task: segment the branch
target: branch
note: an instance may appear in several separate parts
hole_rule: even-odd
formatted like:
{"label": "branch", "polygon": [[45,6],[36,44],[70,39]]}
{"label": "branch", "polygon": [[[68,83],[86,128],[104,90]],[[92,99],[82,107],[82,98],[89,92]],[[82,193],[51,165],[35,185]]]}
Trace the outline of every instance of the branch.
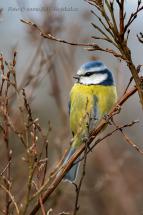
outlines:
{"label": "branch", "polygon": [[[124,36],[124,0],[121,0],[120,7],[119,5],[120,11],[120,33],[121,37],[125,37]],[[123,38],[123,39],[124,39],[125,38]]]}
{"label": "branch", "polygon": [[127,23],[124,28],[124,35],[129,27],[137,17],[138,13],[143,10],[143,6],[140,7],[141,3],[141,0],[138,0],[138,3],[136,11],[133,13],[131,13],[130,17]]}
{"label": "branch", "polygon": [[118,129],[120,131],[124,138],[126,142],[138,151],[139,153],[143,155],[143,151],[131,140],[123,130],[123,128],[119,127],[112,118],[113,125],[117,128],[115,129]]}
{"label": "branch", "polygon": [[[114,14],[114,1],[111,1],[105,0],[105,5],[101,7],[97,7],[98,10],[101,14],[102,18],[104,18],[109,29],[110,29],[109,33],[111,33],[113,40],[112,44],[119,50],[120,54],[116,53],[112,50],[110,50],[110,51],[114,56],[119,58],[125,60],[130,71],[136,84],[141,105],[143,110],[143,87],[135,65],[133,62],[132,55],[131,57],[131,52],[127,44],[127,40],[129,35],[130,30],[128,29],[131,24],[136,18],[139,12],[143,10],[143,6],[141,6],[141,0],[138,0],[137,8],[136,8],[135,12],[133,12],[128,20],[127,24],[125,26],[125,19],[124,8],[125,0],[116,0],[116,3],[117,1],[119,7],[120,31],[118,31],[118,28]],[[109,52],[107,48],[104,49],[100,47],[98,50],[110,53]],[[100,17],[96,16],[106,31],[106,25],[99,20]],[[137,34],[137,36],[140,42],[143,42],[142,39],[142,35],[141,33],[139,37]],[[97,49],[89,47],[87,50],[95,51]],[[127,37],[125,40],[124,36],[126,32],[127,30]],[[109,42],[108,36],[107,34],[106,40]],[[110,19],[108,15],[110,12],[111,17]],[[94,0],[90,1],[90,3],[95,1]],[[95,7],[96,2],[92,4],[94,5]],[[95,28],[99,31],[101,29]],[[106,8],[105,6],[107,6],[107,10]],[[104,31],[103,34],[101,31],[102,35],[103,35]],[[105,40],[105,38],[102,39]],[[115,43],[116,45],[113,44]]]}
{"label": "branch", "polygon": [[[108,137],[112,136],[113,134],[121,129],[122,131],[124,129],[132,126],[139,122],[140,121],[135,120],[137,121],[131,121],[133,122],[120,126],[116,127],[115,129],[107,134],[101,138],[97,139],[93,145],[91,146],[90,147],[87,153],[88,155],[88,153],[93,151],[91,150],[98,144],[102,141],[106,139]],[[79,162],[83,160],[84,158],[85,157],[81,157],[81,159],[80,159],[76,162],[74,162],[74,165]]]}
{"label": "branch", "polygon": [[[47,34],[43,32],[42,31],[36,24],[30,21],[28,21],[21,19],[21,23],[22,22],[37,29],[42,37],[48,39],[62,43],[74,46],[76,46],[85,47],[83,48],[89,51],[101,51],[109,53],[116,57],[126,61],[126,57],[125,59],[123,56],[111,49],[105,48],[107,49],[105,49],[101,47],[95,43],[77,43],[71,42],[58,38],[57,38],[51,34]],[[109,38],[108,36],[107,41],[111,43],[111,42]],[[112,43],[115,47],[115,44],[112,40]],[[96,28],[94,24],[93,24],[96,29],[97,25]]]}
{"label": "branch", "polygon": [[85,177],[86,163],[87,159],[88,147],[86,142],[85,144],[85,148],[83,160],[84,160],[83,164],[83,168],[82,173],[78,187],[74,182],[73,184],[75,185],[76,193],[75,205],[73,215],[77,215],[76,214],[79,209],[78,203],[79,199],[79,196],[80,192],[84,177]]}
{"label": "branch", "polygon": [[[65,165],[58,176],[56,177],[46,190],[46,192],[43,197],[42,201],[43,201],[44,204],[51,194],[52,194],[68,171],[69,171],[73,164],[85,149],[85,144],[82,144],[77,150],[71,158]],[[132,89],[121,97],[112,109],[109,114],[109,118],[113,116],[113,114],[117,111],[118,107],[123,105],[132,95],[136,93],[137,89],[138,88],[134,87]],[[91,132],[89,138],[87,142],[87,146],[90,146],[93,141],[95,138],[105,126],[106,125],[109,123],[103,118],[100,122],[95,130]],[[40,206],[40,205],[38,202],[34,207],[29,215],[35,215],[38,210],[39,210]],[[39,190],[39,194],[41,191],[43,190]],[[46,182],[45,183],[46,185]]]}
{"label": "branch", "polygon": [[67,44],[74,46],[90,47],[96,47],[96,45],[99,49],[99,46],[95,43],[79,43],[69,42],[65,40],[58,38],[57,38],[51,34],[49,33],[45,34],[47,33],[42,32],[42,31],[39,26],[34,23],[30,21],[27,21],[22,19],[19,21],[23,22],[23,23],[33,27],[39,31],[41,37],[42,36],[44,38],[45,38],[55,41],[62,43]]}
{"label": "branch", "polygon": [[0,186],[9,196],[15,207],[17,215],[18,214],[19,215],[20,213],[19,209],[14,197],[11,193],[10,190],[8,190],[5,186],[4,187],[1,183]]}

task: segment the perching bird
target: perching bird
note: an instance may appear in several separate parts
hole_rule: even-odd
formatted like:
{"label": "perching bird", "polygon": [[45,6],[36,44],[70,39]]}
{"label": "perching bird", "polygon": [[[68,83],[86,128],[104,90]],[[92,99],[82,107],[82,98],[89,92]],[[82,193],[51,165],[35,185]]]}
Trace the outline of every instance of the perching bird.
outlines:
{"label": "perching bird", "polygon": [[[69,111],[70,115],[70,126],[73,136],[73,141],[70,149],[66,156],[63,165],[67,162],[74,153],[77,148],[88,138],[89,132],[95,128],[98,121],[111,110],[112,106],[115,104],[117,97],[116,88],[111,71],[100,61],[92,61],[82,65],[78,71],[76,76],[73,77],[77,80],[71,90],[70,95]],[[79,162],[73,166],[65,176],[64,179],[71,182],[75,181],[77,173]]]}

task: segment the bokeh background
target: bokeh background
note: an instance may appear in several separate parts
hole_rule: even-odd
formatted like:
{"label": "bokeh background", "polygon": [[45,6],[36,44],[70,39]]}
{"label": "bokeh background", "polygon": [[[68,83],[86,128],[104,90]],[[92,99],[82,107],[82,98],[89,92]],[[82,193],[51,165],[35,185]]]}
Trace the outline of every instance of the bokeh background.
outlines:
{"label": "bokeh background", "polygon": [[[49,162],[49,172],[59,160],[70,142],[71,136],[69,126],[68,103],[70,90],[73,84],[73,76],[81,64],[93,59],[101,59],[113,71],[117,86],[119,96],[122,95],[130,78],[130,73],[124,63],[110,55],[98,52],[89,52],[81,47],[75,47],[44,39],[40,37],[38,32],[19,21],[23,19],[31,20],[38,24],[44,32],[50,32],[57,37],[70,41],[87,43],[94,40],[90,37],[98,34],[92,26],[91,22],[97,22],[96,18],[91,14],[90,10],[94,8],[84,1],[68,0],[50,1],[48,0],[22,1],[15,0],[11,2],[7,0],[0,0],[0,50],[9,62],[15,49],[17,52],[17,61],[16,68],[18,85],[25,88],[34,114],[40,121],[42,127],[46,130],[50,121],[52,129],[49,135],[49,145],[50,149]],[[134,215],[143,214],[143,170],[143,156],[139,153],[131,146],[126,143],[119,132],[118,132],[98,145],[88,156],[85,179],[83,185],[80,196],[80,206],[79,215],[85,214],[96,215]],[[127,123],[139,119],[139,123],[133,127],[126,129],[127,135],[141,148],[143,148],[143,137],[142,133],[143,127],[143,116],[137,93],[129,99],[122,109],[120,114],[116,119],[117,124]],[[67,211],[72,212],[74,207],[75,195],[74,187],[70,184],[62,182],[47,204],[47,208],[53,208],[53,214],[57,214],[63,211]],[[21,158],[23,153],[23,148],[18,142],[16,138],[12,135],[11,140],[11,147],[13,151],[13,177],[15,193],[22,199],[24,187],[24,179],[26,175]],[[136,38],[136,34],[142,30],[142,26],[143,15],[139,15],[132,26],[132,31],[128,42],[132,52],[133,59],[136,65],[143,63],[142,55],[143,48]],[[127,17],[136,6],[137,0],[127,0],[126,5]],[[5,151],[2,139],[0,136],[0,168],[2,169],[4,162]],[[15,123],[19,127],[19,115],[15,113]],[[104,134],[111,130],[113,126],[109,126],[104,133]],[[107,44],[100,42],[104,48]],[[21,189],[19,191],[19,185],[21,185]]]}

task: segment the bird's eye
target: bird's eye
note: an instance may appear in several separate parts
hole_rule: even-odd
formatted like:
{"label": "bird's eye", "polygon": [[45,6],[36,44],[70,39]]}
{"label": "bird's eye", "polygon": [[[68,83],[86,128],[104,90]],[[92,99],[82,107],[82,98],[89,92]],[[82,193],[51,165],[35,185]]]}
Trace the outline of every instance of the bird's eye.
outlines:
{"label": "bird's eye", "polygon": [[91,74],[91,72],[88,72],[84,75],[86,76],[90,76]]}

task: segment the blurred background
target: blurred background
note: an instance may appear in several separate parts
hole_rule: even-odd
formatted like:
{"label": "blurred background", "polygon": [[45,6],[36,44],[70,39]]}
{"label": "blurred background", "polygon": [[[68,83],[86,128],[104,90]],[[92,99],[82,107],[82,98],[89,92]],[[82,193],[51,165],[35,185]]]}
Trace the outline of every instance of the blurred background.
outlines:
{"label": "blurred background", "polygon": [[[17,62],[16,66],[17,78],[19,88],[25,88],[35,117],[39,118],[40,123],[46,132],[50,121],[52,130],[49,135],[49,146],[50,150],[49,161],[49,172],[58,161],[69,144],[71,137],[69,126],[68,103],[70,90],[74,82],[73,77],[80,65],[92,59],[100,59],[113,71],[117,86],[119,96],[122,95],[130,78],[130,73],[125,64],[110,55],[99,52],[89,52],[81,47],[74,47],[41,38],[35,29],[23,24],[20,19],[31,20],[41,27],[45,33],[51,33],[57,37],[70,41],[87,43],[95,41],[90,37],[97,34],[91,23],[98,23],[96,19],[90,12],[91,9],[96,11],[95,8],[84,1],[68,0],[61,0],[57,1],[41,0],[29,1],[15,0],[11,2],[7,0],[0,0],[0,51],[9,62],[12,59],[13,51],[17,50]],[[80,196],[80,206],[79,215],[85,214],[96,215],[134,215],[143,214],[143,173],[142,169],[143,161],[143,156],[132,147],[126,143],[119,132],[118,132],[101,143],[89,154],[86,169],[86,174]],[[120,115],[116,117],[116,121],[119,125],[139,119],[140,123],[126,130],[127,135],[141,148],[143,148],[142,142],[143,138],[142,132],[143,128],[143,116],[137,93],[129,99],[122,109]],[[62,182],[47,204],[47,208],[53,208],[53,214],[57,214],[63,211],[67,211],[72,212],[74,207],[75,195],[74,187],[70,184]],[[19,191],[19,185],[23,185],[23,181],[26,175],[21,158],[23,153],[23,148],[18,142],[16,138],[12,135],[11,140],[11,147],[13,151],[13,173],[14,191],[22,198],[24,186]],[[142,58],[143,48],[136,38],[136,34],[141,32],[143,15],[139,15],[132,26],[132,31],[129,40],[129,44],[135,65],[142,64]],[[137,5],[136,0],[126,1],[127,18]],[[1,139],[0,144],[0,168],[3,169],[5,150]],[[19,117],[14,108],[13,104],[14,121],[17,127],[20,126]],[[109,126],[104,133],[110,132],[113,126]],[[104,47],[109,47],[107,43],[99,42]]]}

